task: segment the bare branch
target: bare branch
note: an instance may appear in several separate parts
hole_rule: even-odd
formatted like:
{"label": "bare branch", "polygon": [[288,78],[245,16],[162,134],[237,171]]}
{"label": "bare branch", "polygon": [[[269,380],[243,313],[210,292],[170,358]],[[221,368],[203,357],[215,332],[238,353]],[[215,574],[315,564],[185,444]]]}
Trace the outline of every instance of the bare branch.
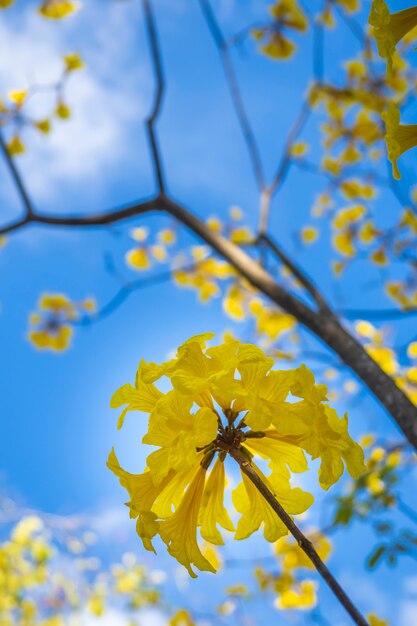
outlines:
{"label": "bare branch", "polygon": [[[86,316],[80,320],[80,324],[85,325],[89,325],[103,320],[116,311],[128,298],[135,291],[169,282],[172,278],[173,271],[177,270],[170,268],[171,269],[141,278],[137,280],[128,282],[122,286],[112,298],[100,309],[93,314]],[[177,268],[178,270],[185,271],[189,271],[195,268],[199,264],[195,264]]]}
{"label": "bare branch", "polygon": [[162,202],[162,197],[158,197],[147,200],[140,201],[122,208],[113,209],[109,211],[91,215],[79,216],[64,216],[41,214],[34,212],[22,219],[16,220],[0,228],[0,236],[20,229],[30,224],[41,224],[53,226],[70,227],[99,227],[104,226],[134,217],[145,213],[164,210],[164,206]]}
{"label": "bare branch", "polygon": [[210,4],[209,0],[198,0],[200,6],[210,31],[220,54],[221,60],[238,120],[248,151],[257,184],[260,191],[264,190],[265,184],[265,178],[260,153],[255,136],[244,105],[234,68],[231,61],[229,48],[227,42],[224,38]]}
{"label": "bare branch", "polygon": [[163,73],[162,64],[156,27],[150,0],[143,0],[143,6],[145,14],[146,28],[149,40],[153,67],[155,73],[156,83],[156,91],[153,106],[148,118],[146,119],[146,123],[151,150],[154,169],[160,195],[165,193],[165,177],[163,171],[162,161],[154,127],[161,110],[163,96],[165,91],[165,82]]}
{"label": "bare branch", "polygon": [[270,186],[270,191],[272,196],[277,191],[285,178],[291,161],[291,157],[290,148],[304,127],[311,113],[311,108],[308,100],[305,100],[302,105],[301,109],[288,134],[285,145],[284,152]]}
{"label": "bare branch", "polygon": [[22,201],[25,209],[25,218],[31,217],[34,213],[33,205],[14,160],[9,152],[2,133],[0,131],[0,148],[12,177]]}
{"label": "bare branch", "polygon": [[330,311],[330,308],[328,304],[307,274],[297,266],[295,262],[291,260],[278,243],[270,235],[262,234],[259,237],[260,241],[264,241],[271,250],[292,273],[311,296],[318,306],[320,310],[326,311]]}
{"label": "bare branch", "polygon": [[369,319],[376,320],[399,319],[417,315],[417,308],[409,308],[403,309],[393,308],[391,309],[341,309],[336,312],[340,313],[344,317],[348,319]]}
{"label": "bare branch", "polygon": [[313,545],[301,531],[278,501],[275,496],[264,483],[251,464],[239,449],[231,448],[229,451],[230,456],[239,464],[241,470],[250,480],[265,499],[296,540],[300,547],[313,564],[317,571],[329,587],[338,600],[352,618],[353,622],[359,626],[370,626],[356,607],[322,560]]}

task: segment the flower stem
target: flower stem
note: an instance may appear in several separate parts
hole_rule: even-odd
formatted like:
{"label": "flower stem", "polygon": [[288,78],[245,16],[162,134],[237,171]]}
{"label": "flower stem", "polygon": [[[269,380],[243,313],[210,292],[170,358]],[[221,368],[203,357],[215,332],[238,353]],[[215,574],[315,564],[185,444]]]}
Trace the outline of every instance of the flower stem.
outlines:
{"label": "flower stem", "polygon": [[357,626],[370,626],[366,620],[355,606],[319,556],[313,545],[301,531],[277,500],[274,495],[256,472],[252,465],[239,449],[231,448],[229,451],[230,456],[238,463],[242,472],[247,476],[269,504],[285,525],[296,540],[298,544],[312,562],[316,569]]}

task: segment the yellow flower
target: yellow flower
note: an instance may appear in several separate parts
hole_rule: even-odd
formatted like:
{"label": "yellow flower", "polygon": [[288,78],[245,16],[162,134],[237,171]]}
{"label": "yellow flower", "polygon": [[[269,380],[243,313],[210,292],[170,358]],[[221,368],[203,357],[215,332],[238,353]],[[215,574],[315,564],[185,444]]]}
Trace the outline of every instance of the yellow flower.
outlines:
{"label": "yellow flower", "polygon": [[119,430],[123,425],[126,414],[130,411],[135,410],[147,412],[151,412],[158,401],[164,395],[152,384],[144,383],[139,374],[136,378],[135,386],[127,384],[119,388],[112,396],[110,403],[110,408],[118,408],[126,404],[127,406],[120,415],[117,426]]}
{"label": "yellow flower", "polygon": [[4,9],[8,8],[13,5],[14,1],[15,0],[0,0],[0,9]]}
{"label": "yellow flower", "polygon": [[[280,559],[281,565],[285,571],[290,571],[299,568],[314,569],[314,565],[297,543],[292,538],[284,537],[279,540],[275,546],[275,553]],[[318,531],[312,531],[309,535],[313,545],[319,555],[323,561],[327,560],[331,553],[332,545],[329,539],[322,533]]]}
{"label": "yellow flower", "polygon": [[85,64],[78,53],[68,53],[63,58],[65,64],[65,68],[67,72],[71,72],[85,68]]}
{"label": "yellow flower", "polygon": [[60,101],[57,105],[55,109],[55,115],[60,118],[60,119],[65,120],[69,119],[71,116],[71,111],[68,105],[67,106],[64,102]]}
{"label": "yellow flower", "polygon": [[191,567],[192,564],[201,571],[209,571],[214,573],[215,570],[211,563],[204,557],[199,548],[197,542],[196,531],[201,500],[203,494],[206,472],[205,468],[199,467],[182,500],[178,508],[172,516],[166,520],[160,523],[160,536],[166,544],[169,552],[180,563],[185,566],[192,577],[197,577]]}
{"label": "yellow flower", "polygon": [[72,0],[44,0],[40,7],[38,11],[43,17],[56,20],[62,19],[70,15],[76,11],[80,6],[79,2]]}
{"label": "yellow flower", "polygon": [[373,473],[371,473],[366,476],[365,482],[368,489],[371,494],[375,496],[379,496],[385,491],[385,487],[384,483],[378,475]]}
{"label": "yellow flower", "polygon": [[364,320],[359,320],[359,321],[355,323],[355,328],[356,332],[360,334],[361,336],[372,339],[376,336],[377,332],[376,328],[369,322]]}
{"label": "yellow flower", "polygon": [[151,254],[158,262],[163,262],[167,260],[168,254],[166,249],[163,245],[155,244],[150,247]]}
{"label": "yellow flower", "polygon": [[[284,524],[277,516],[270,506],[246,475],[242,473],[242,481],[233,492],[233,503],[237,511],[241,512],[241,517],[238,522],[236,530],[235,539],[240,540],[247,538],[262,526],[265,539],[270,542],[274,542],[288,533]],[[273,474],[268,478],[267,483],[279,501],[288,513],[297,514],[302,513],[310,507],[314,500],[312,495],[298,488],[291,488],[288,480]]]}
{"label": "yellow flower", "polygon": [[8,153],[12,156],[16,156],[25,153],[26,151],[25,145],[23,143],[19,135],[15,134],[12,139],[8,142],[7,147]]}
{"label": "yellow flower", "polygon": [[137,270],[147,270],[150,266],[150,261],[146,249],[142,248],[137,248],[127,252],[125,257],[128,265]]}
{"label": "yellow flower", "polygon": [[148,238],[149,234],[149,229],[145,227],[134,227],[130,232],[131,237],[136,241],[138,242],[142,242],[146,240]]}
{"label": "yellow flower", "polygon": [[[267,477],[253,464],[254,469],[290,514],[302,513],[313,503],[313,496],[290,483],[292,474],[308,470],[305,451],[313,458],[322,458],[318,478],[325,489],[338,480],[344,468],[343,461],[352,476],[358,477],[363,469],[363,453],[348,435],[346,417],[339,419],[334,410],[327,406],[326,387],[315,384],[314,377],[305,367],[287,371],[270,371],[274,362],[256,346],[242,343],[232,338],[218,346],[206,347],[213,334],[207,333],[191,338],[179,347],[176,356],[161,364],[141,362],[137,372],[135,386],[123,385],[111,399],[111,407],[125,407],[117,423],[120,428],[128,410],[138,410],[149,414],[148,429],[142,441],[154,448],[148,456],[146,469],[142,474],[132,475],[121,468],[114,452],[109,455],[108,466],[128,491],[130,516],[136,519],[136,530],[146,550],[153,550],[152,539],[159,534],[170,552],[194,577],[193,565],[201,570],[213,571],[216,561],[202,553],[198,544],[197,531],[208,544],[219,545],[224,543],[219,527],[232,531],[234,527],[224,504],[225,464],[228,453],[236,449],[249,459],[252,455],[268,461],[272,473]],[[273,542],[288,533],[286,528],[246,475],[242,473],[242,481],[233,492],[232,501],[240,515],[234,539],[243,539],[262,527],[266,539]],[[170,381],[172,388],[162,393],[154,383],[164,376]]]}
{"label": "yellow flower", "polygon": [[361,242],[365,244],[369,244],[373,242],[380,232],[375,228],[375,227],[371,220],[367,220],[361,227],[358,235]]}
{"label": "yellow flower", "polygon": [[41,133],[45,134],[47,134],[50,132],[51,128],[51,124],[49,119],[46,119],[35,122],[36,129],[37,128]]}
{"label": "yellow flower", "polygon": [[221,221],[216,217],[209,217],[206,222],[208,227],[215,232],[221,232],[223,229],[223,225]]}
{"label": "yellow flower", "polygon": [[206,246],[197,246],[192,249],[192,255],[195,261],[194,267],[189,270],[174,270],[173,275],[174,281],[180,286],[193,288],[197,290],[199,298],[202,302],[206,302],[220,293],[218,281],[229,278],[233,273],[231,266],[225,262],[214,258],[209,258],[210,252]]}
{"label": "yellow flower", "polygon": [[242,210],[240,207],[236,206],[232,206],[230,209],[230,216],[233,220],[237,221],[242,220],[244,215]]}
{"label": "yellow flower", "polygon": [[8,98],[14,103],[17,108],[21,108],[26,100],[26,99],[28,95],[28,91],[26,90],[13,90],[8,93]]}
{"label": "yellow flower", "polygon": [[334,13],[334,5],[340,5],[345,12],[352,13],[356,12],[359,8],[359,0],[332,0],[331,2],[327,2],[319,18],[322,23],[329,28],[333,28],[335,24]]}
{"label": "yellow flower", "polygon": [[292,144],[289,149],[289,153],[295,158],[299,158],[303,156],[307,153],[308,149],[308,145],[305,143],[301,142],[297,142],[297,143]]}
{"label": "yellow flower", "polygon": [[369,19],[369,23],[374,29],[374,35],[377,43],[379,55],[383,58],[387,60],[387,69],[388,77],[391,77],[393,66],[393,56],[398,42],[411,30],[417,25],[417,7],[413,7],[391,14],[384,0],[373,0]]}
{"label": "yellow flower", "polygon": [[233,284],[229,289],[226,294],[223,300],[223,308],[226,313],[232,318],[239,321],[245,319],[245,295],[244,291],[240,288],[238,284]]}
{"label": "yellow flower", "polygon": [[412,342],[408,345],[407,350],[407,355],[411,358],[417,358],[417,342]]}
{"label": "yellow flower", "polygon": [[39,313],[31,314],[29,318],[30,324],[36,327],[28,331],[28,338],[34,346],[40,349],[47,349],[55,351],[61,351],[65,350],[69,347],[73,334],[72,323],[78,318],[79,314],[78,308],[82,309],[84,304],[77,305],[73,304],[65,295],[59,294],[44,294],[39,301]]}
{"label": "yellow flower", "polygon": [[395,353],[390,348],[382,346],[374,345],[364,345],[368,353],[380,366],[387,374],[392,376],[397,373],[399,366],[396,357]]}
{"label": "yellow flower", "polygon": [[147,462],[153,476],[154,482],[159,482],[173,469],[177,471],[188,469],[195,463],[196,449],[203,448],[216,438],[217,430],[217,419],[212,409],[203,406],[194,414],[190,413],[193,402],[190,398],[181,396],[176,390],[172,390],[158,401],[150,415],[148,432],[143,439],[143,443],[161,447],[148,456]]}
{"label": "yellow flower", "polygon": [[162,243],[168,245],[174,244],[176,241],[176,234],[174,230],[170,229],[166,229],[161,231],[158,233],[158,238],[161,242]]}
{"label": "yellow flower", "polygon": [[58,329],[51,331],[50,329],[38,331],[29,331],[28,337],[35,347],[41,350],[46,349],[57,351],[63,351],[68,348],[72,337],[73,331],[69,326],[64,325],[60,325]]}
{"label": "yellow flower", "polygon": [[360,441],[360,445],[364,448],[370,447],[375,441],[375,436],[372,434],[368,433],[361,437]]}
{"label": "yellow flower", "polygon": [[401,176],[397,165],[397,161],[402,154],[417,145],[417,124],[404,125],[400,124],[400,112],[396,105],[391,103],[386,111],[382,116],[385,123],[386,131],[385,139],[386,141],[388,157],[392,165],[393,173],[394,178],[398,180]]}
{"label": "yellow flower", "polygon": [[94,615],[99,617],[103,615],[105,611],[105,600],[103,594],[98,592],[91,595],[88,601],[88,608],[90,612]]}
{"label": "yellow flower", "polygon": [[293,329],[296,325],[296,319],[290,315],[274,308],[265,306],[260,300],[256,299],[250,303],[250,310],[256,321],[256,330],[260,335],[264,335],[273,340],[277,339],[282,333]]}
{"label": "yellow flower", "polygon": [[94,312],[96,309],[96,303],[94,299],[92,298],[88,298],[83,301],[81,306],[82,306],[83,309],[89,312]]}
{"label": "yellow flower", "polygon": [[307,20],[302,10],[298,5],[297,0],[278,0],[270,9],[270,13],[276,22],[270,27],[258,28],[252,29],[252,34],[256,40],[262,40],[266,38],[268,40],[260,46],[260,51],[271,58],[280,60],[290,58],[296,49],[296,45],[283,34],[286,29],[292,29],[301,32],[305,32],[307,28]]}
{"label": "yellow flower", "polygon": [[295,608],[300,609],[308,609],[313,607],[317,604],[316,587],[317,587],[316,583],[310,580],[304,580],[297,583],[289,588],[282,591],[278,596],[274,602],[275,608],[284,609],[291,609]]}
{"label": "yellow flower", "polygon": [[195,626],[195,623],[191,616],[189,612],[183,609],[178,610],[169,621],[169,626]]}
{"label": "yellow flower", "polygon": [[206,541],[216,545],[223,545],[224,541],[217,527],[217,523],[230,532],[234,530],[234,526],[223,503],[223,495],[225,487],[225,478],[224,463],[218,459],[213,468],[207,481],[206,487],[203,498],[199,519],[199,524],[201,524],[201,535]]}
{"label": "yellow flower", "polygon": [[352,257],[356,255],[356,250],[353,244],[353,236],[351,232],[347,231],[343,231],[335,234],[332,239],[333,245],[336,250],[341,254],[348,257]]}
{"label": "yellow flower", "polygon": [[318,236],[318,232],[317,228],[309,226],[302,228],[301,235],[301,239],[304,243],[309,244],[313,243],[317,240]]}
{"label": "yellow flower", "polygon": [[380,619],[378,616],[372,613],[367,615],[367,618],[370,626],[389,626],[388,622],[385,620]]}
{"label": "yellow flower", "polygon": [[371,259],[376,265],[385,266],[388,264],[388,259],[384,248],[380,248],[371,254]]}
{"label": "yellow flower", "polygon": [[254,235],[251,230],[247,227],[241,227],[239,228],[235,228],[231,230],[230,238],[232,242],[238,245],[252,242],[254,239]]}

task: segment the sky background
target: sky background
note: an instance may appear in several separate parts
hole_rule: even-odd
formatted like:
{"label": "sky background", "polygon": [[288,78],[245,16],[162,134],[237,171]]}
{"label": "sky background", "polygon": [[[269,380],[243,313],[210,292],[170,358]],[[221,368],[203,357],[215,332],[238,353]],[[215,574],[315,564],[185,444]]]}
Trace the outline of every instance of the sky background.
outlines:
{"label": "sky background", "polygon": [[[61,355],[36,351],[26,339],[28,317],[42,292],[63,292],[76,301],[93,295],[101,308],[112,299],[123,281],[138,277],[123,261],[130,244],[129,227],[146,224],[153,233],[172,224],[168,218],[147,215],[106,229],[68,229],[34,226],[11,235],[0,255],[1,434],[0,439],[0,489],[23,506],[60,515],[89,514],[101,531],[103,559],[115,558],[123,543],[153,566],[174,572],[167,590],[173,602],[208,611],[214,592],[220,595],[226,583],[247,581],[250,572],[229,571],[216,577],[202,574],[196,582],[179,575],[161,545],[159,557],[145,556],[122,504],[126,496],[104,463],[113,444],[123,466],[133,472],[142,472],[146,451],[139,442],[146,429],[143,414],[130,414],[122,431],[116,431],[117,412],[109,409],[109,398],[120,385],[132,381],[140,358],[159,362],[191,335],[209,330],[219,335],[228,327],[245,339],[249,333],[245,325],[233,324],[223,313],[220,298],[203,307],[192,293],[165,282],[134,292],[111,316],[78,329],[71,349]],[[38,211],[60,214],[90,214],[152,195],[155,190],[143,121],[152,102],[153,82],[140,2],[101,0],[88,1],[74,17],[52,25],[35,14],[36,2],[24,1],[0,16],[0,93],[55,81],[61,70],[61,55],[76,49],[86,62],[86,69],[73,75],[66,96],[74,114],[71,120],[57,124],[48,138],[28,128],[23,137],[29,150],[17,162]],[[214,214],[226,218],[231,205],[240,206],[255,229],[258,217],[258,193],[215,47],[196,3],[190,0],[155,0],[155,8],[168,86],[158,129],[170,193],[204,219]],[[233,53],[241,88],[260,146],[267,176],[271,178],[283,148],[286,134],[312,76],[311,35],[299,39],[299,50],[291,63],[276,63],[257,53],[251,39]],[[328,264],[333,256],[325,226],[318,246],[303,250],[295,236],[301,224],[311,223],[310,208],[323,183],[315,175],[293,172],[273,204],[271,230],[317,281],[336,306],[377,308],[390,305],[380,290],[384,274],[360,262],[346,273],[343,288],[335,282]],[[371,529],[356,524],[336,540],[331,567],[364,611],[377,611],[395,626],[417,626],[417,575],[413,559],[404,557],[395,571],[383,565],[370,576],[362,565],[374,542]],[[220,0],[212,4],[227,36],[264,19],[269,2],[258,0]],[[370,397],[362,394],[359,403],[335,403],[341,413],[349,407],[351,430],[356,437],[373,428],[386,437],[396,435],[382,411]],[[326,35],[326,76],[338,80],[342,57],[355,56],[359,46],[347,28]],[[7,223],[21,213],[21,205],[4,163],[0,163],[1,223]],[[225,556],[270,554],[270,546],[259,536],[241,544],[227,542]],[[322,586],[319,593],[329,623],[342,626],[348,620]],[[388,193],[378,199],[381,224],[391,223],[399,210]],[[296,615],[272,612],[270,600],[257,613],[280,624],[295,624]],[[404,157],[403,189],[410,188],[415,180],[415,152]],[[404,342],[416,332],[412,318],[396,326],[395,341]],[[310,516],[313,524],[328,513],[319,493]],[[49,108],[48,94],[32,101],[34,116]],[[317,141],[317,119],[304,130],[302,139]],[[407,488],[412,503],[417,478],[409,474]],[[185,249],[192,241],[190,235],[180,230],[180,245]],[[302,484],[316,490],[315,478],[302,476]],[[413,105],[406,110],[411,122],[416,111]],[[395,2],[397,10],[411,5],[406,2]],[[109,259],[118,272],[109,271]]]}

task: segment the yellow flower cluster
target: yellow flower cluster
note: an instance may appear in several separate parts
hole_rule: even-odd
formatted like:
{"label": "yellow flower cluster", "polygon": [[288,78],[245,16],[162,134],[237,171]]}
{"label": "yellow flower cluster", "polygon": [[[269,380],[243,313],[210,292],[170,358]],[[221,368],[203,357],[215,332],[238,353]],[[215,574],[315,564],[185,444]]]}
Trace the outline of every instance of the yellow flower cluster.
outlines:
{"label": "yellow flower cluster", "polygon": [[349,14],[355,13],[359,10],[360,4],[360,0],[326,0],[324,7],[319,19],[326,27],[331,28],[335,27],[335,20],[334,15],[336,8],[341,8],[345,12]]}
{"label": "yellow flower cluster", "polygon": [[379,512],[393,506],[397,502],[394,489],[399,480],[398,469],[404,461],[403,454],[400,448],[385,449],[375,443],[375,437],[371,434],[366,434],[360,441],[361,445],[366,451],[366,471],[356,480],[351,482],[345,495],[337,499],[338,505],[335,517],[334,524],[347,525],[355,516],[366,519],[374,512]]}
{"label": "yellow flower cluster", "polygon": [[307,29],[307,20],[302,10],[298,4],[297,0],[277,0],[275,4],[270,7],[270,12],[275,21],[271,24],[260,28],[256,28],[252,30],[252,34],[255,39],[263,42],[259,49],[264,54],[274,59],[281,60],[291,58],[297,46],[287,37],[287,31],[292,30],[304,33]]}
{"label": "yellow flower cluster", "polygon": [[173,280],[178,286],[193,289],[197,291],[200,301],[204,303],[219,295],[221,292],[219,282],[233,276],[235,273],[232,267],[224,261],[212,257],[209,248],[205,246],[194,246],[191,250],[191,255],[193,260],[191,264],[185,268],[178,269],[174,269],[173,274]]}
{"label": "yellow flower cluster", "polygon": [[[231,265],[212,256],[210,249],[206,246],[193,246],[191,250],[192,261],[186,264],[187,258],[183,255],[177,257],[173,271],[173,278],[175,283],[182,287],[195,289],[201,302],[207,302],[221,293],[220,282],[236,276],[236,272]],[[237,245],[250,244],[255,238],[249,227],[238,223],[243,217],[243,211],[238,207],[231,207],[230,212],[231,222],[225,224],[216,217],[208,217],[207,226],[213,231],[222,235]],[[226,312],[234,319],[242,319],[241,315],[244,297],[243,288],[248,289],[248,284],[239,282],[231,291],[231,297],[226,299],[224,306]]]}
{"label": "yellow flower cluster", "polygon": [[[261,590],[273,590],[277,595],[274,604],[278,609],[308,609],[313,607],[317,604],[316,583],[312,580],[299,577],[306,570],[315,569],[303,551],[292,538],[284,537],[277,542],[274,548],[279,564],[279,574],[271,573],[258,568],[254,571]],[[330,555],[332,547],[328,538],[318,531],[313,531],[307,534],[322,560],[326,561]]]}
{"label": "yellow flower cluster", "polygon": [[128,265],[133,269],[139,271],[148,270],[151,266],[152,262],[152,258],[159,262],[163,262],[167,261],[169,257],[167,247],[176,243],[176,234],[174,230],[170,229],[166,229],[162,230],[158,233],[156,241],[152,244],[148,244],[147,240],[149,236],[149,230],[145,227],[137,227],[132,229],[130,235],[137,242],[135,248],[128,251],[125,258]]}
{"label": "yellow flower cluster", "polygon": [[[132,554],[123,555],[122,562],[111,567],[109,571],[101,570],[99,561],[95,558],[81,558],[70,553],[80,554],[95,535],[90,531],[84,531],[79,538],[67,537],[69,553],[63,550],[62,541],[67,531],[60,530],[60,542],[55,542],[53,531],[37,516],[28,516],[23,518],[14,526],[8,539],[0,543],[0,626],[65,626],[78,620],[80,610],[102,617],[112,605],[124,603],[126,616],[140,607],[157,604],[160,594],[149,583],[149,577],[144,567],[139,565]],[[65,574],[59,569],[65,561]]]}
{"label": "yellow flower cluster", "polygon": [[387,60],[387,65],[388,77],[392,74],[393,57],[398,43],[408,33],[417,26],[417,7],[413,7],[391,14],[387,6],[385,0],[373,0],[369,18],[369,23],[373,28],[374,35],[378,48],[379,55],[383,58]]}
{"label": "yellow flower cluster", "polygon": [[[205,343],[214,336],[208,333],[190,339],[178,348],[176,357],[160,365],[141,361],[134,386],[127,384],[116,391],[110,403],[113,408],[125,406],[118,423],[120,429],[128,411],[138,410],[149,414],[148,430],[142,442],[157,448],[148,455],[145,473],[134,475],[122,469],[113,450],[107,464],[128,491],[130,515],[136,519],[137,532],[147,550],[154,550],[152,540],[158,534],[172,555],[195,577],[192,565],[203,571],[216,571],[212,563],[202,554],[197,541],[197,527],[206,542],[219,546],[223,541],[218,525],[229,531],[235,530],[235,539],[244,539],[263,526],[264,537],[273,543],[288,531],[244,472],[232,495],[234,508],[241,515],[235,527],[223,503],[225,484],[225,457],[234,450],[239,450],[248,460],[255,456],[268,462],[271,471],[267,478],[256,465],[255,470],[290,514],[300,514],[314,502],[311,495],[290,484],[291,473],[305,472],[308,468],[305,453],[320,459],[319,482],[326,490],[341,477],[345,464],[351,476],[358,477],[364,469],[362,449],[349,437],[347,417],[340,418],[327,402],[325,385],[316,385],[313,375],[305,366],[285,371],[272,370],[273,360],[252,344],[244,344],[232,339],[219,346],[207,348]],[[164,394],[153,384],[162,377],[167,377],[173,388]]]}
{"label": "yellow flower cluster", "polygon": [[81,313],[92,313],[95,309],[95,302],[90,298],[80,302],[71,302],[65,295],[59,294],[43,294],[39,301],[39,311],[30,315],[30,323],[33,327],[28,334],[28,338],[33,345],[37,348],[43,350],[47,349],[55,351],[61,351],[65,350],[69,347],[73,333],[73,325],[79,318]]}
{"label": "yellow flower cluster", "polygon": [[[21,137],[22,117],[26,123],[45,135],[50,133],[52,127],[51,116],[39,119],[32,119],[25,115],[25,111],[24,107],[28,100],[35,92],[30,89],[12,90],[7,95],[10,104],[7,104],[0,98],[0,121],[4,124],[10,124],[15,126],[11,137],[7,144],[7,148],[10,156],[18,156],[26,153],[26,146]],[[57,100],[52,114],[63,120],[69,119],[71,113],[69,107],[62,101],[62,88],[71,73],[82,69],[86,66],[79,54],[74,52],[64,55],[63,60],[63,71],[61,79],[47,89],[56,92]]]}
{"label": "yellow flower cluster", "polygon": [[362,320],[355,323],[355,329],[358,334],[364,341],[364,346],[366,350],[387,374],[393,377],[396,383],[408,396],[413,403],[417,405],[417,342],[411,342],[408,346],[407,355],[411,362],[410,365],[401,364],[395,351],[386,344],[386,338],[381,330],[376,329],[370,322]]}
{"label": "yellow flower cluster", "polygon": [[386,373],[392,376],[399,372],[399,365],[397,356],[393,350],[385,345],[385,338],[383,333],[375,328],[369,321],[361,320],[355,323],[355,329],[359,336],[365,340],[364,347],[368,353],[380,366]]}

